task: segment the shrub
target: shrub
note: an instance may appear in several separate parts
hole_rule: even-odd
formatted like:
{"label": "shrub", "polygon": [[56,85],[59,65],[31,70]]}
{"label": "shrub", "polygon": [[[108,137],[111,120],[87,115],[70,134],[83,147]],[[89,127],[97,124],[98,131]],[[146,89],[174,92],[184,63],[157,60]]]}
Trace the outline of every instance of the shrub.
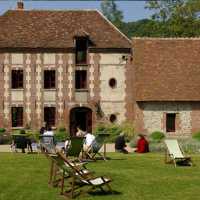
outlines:
{"label": "shrub", "polygon": [[99,125],[97,128],[98,131],[102,131],[106,129],[105,128],[103,125]]}
{"label": "shrub", "polygon": [[162,132],[156,131],[157,132],[153,132],[150,137],[151,137],[155,140],[158,139],[162,140],[161,139],[165,138],[165,136]]}
{"label": "shrub", "polygon": [[67,132],[57,132],[55,133],[57,142],[66,142],[64,141],[69,140],[69,133]]}
{"label": "shrub", "polygon": [[150,145],[149,143],[149,148],[150,152],[154,152],[161,153],[165,152],[165,148],[163,144],[161,143],[151,143]]}
{"label": "shrub", "polygon": [[198,131],[194,134],[193,139],[200,140],[200,131]]}
{"label": "shrub", "polygon": [[135,122],[131,121],[130,122],[123,125],[122,128],[123,132],[127,135],[125,136],[129,136],[131,139],[134,138],[134,123]]}
{"label": "shrub", "polygon": [[5,132],[5,128],[0,128],[0,132]]}
{"label": "shrub", "polygon": [[58,128],[59,132],[65,132],[66,128],[63,126],[59,126]]}

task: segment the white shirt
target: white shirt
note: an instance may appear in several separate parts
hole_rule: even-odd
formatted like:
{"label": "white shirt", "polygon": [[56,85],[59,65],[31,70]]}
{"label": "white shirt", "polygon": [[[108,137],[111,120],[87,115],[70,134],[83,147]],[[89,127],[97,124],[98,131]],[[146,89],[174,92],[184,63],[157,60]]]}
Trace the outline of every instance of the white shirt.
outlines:
{"label": "white shirt", "polygon": [[[47,131],[42,135],[52,135],[54,139],[54,143],[56,140],[56,138],[55,133],[54,133],[51,131]],[[53,144],[53,140],[51,140],[52,145]]]}
{"label": "white shirt", "polygon": [[[92,142],[95,138],[95,136],[89,133],[84,137],[86,137],[85,141],[85,145],[90,146]],[[98,142],[97,144],[96,139],[93,143],[93,147],[95,148],[98,147]]]}

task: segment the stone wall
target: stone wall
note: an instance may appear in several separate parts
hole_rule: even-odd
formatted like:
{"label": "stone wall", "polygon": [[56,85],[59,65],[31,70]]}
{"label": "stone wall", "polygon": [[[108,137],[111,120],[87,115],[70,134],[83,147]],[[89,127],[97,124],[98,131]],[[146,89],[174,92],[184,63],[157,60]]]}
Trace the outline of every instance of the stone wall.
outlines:
{"label": "stone wall", "polygon": [[[152,132],[156,131],[160,131],[164,133],[165,135],[182,136],[190,136],[194,134],[197,130],[200,130],[199,126],[200,124],[199,120],[200,114],[200,102],[135,102],[135,125],[136,127],[135,134],[141,133],[146,135],[150,135]],[[167,132],[166,129],[166,115],[169,114],[176,114],[175,127],[175,132]]]}
{"label": "stone wall", "polygon": [[[111,125],[114,124],[118,125],[130,120],[133,119],[133,78],[131,73],[133,70],[132,63],[129,53],[99,53],[88,53],[88,65],[75,65],[75,56],[74,52],[63,52],[53,53],[52,51],[49,53],[42,51],[36,52],[27,52],[23,53],[19,52],[13,53],[0,53],[0,63],[2,67],[0,74],[2,86],[2,92],[0,96],[0,110],[2,114],[2,117],[0,121],[0,127],[5,127],[9,131],[13,130],[12,125],[12,120],[11,107],[23,107],[24,116],[23,119],[23,125],[28,124],[31,128],[33,130],[40,128],[44,119],[44,107],[55,107],[56,113],[56,123],[55,128],[61,125],[66,126],[68,132],[70,127],[70,109],[77,107],[87,107],[93,110],[92,111],[93,132],[100,123],[105,122]],[[84,92],[84,100],[76,99],[77,96],[75,88],[75,74],[76,70],[87,70],[87,88]],[[55,70],[56,82],[56,89],[44,89],[44,70]],[[12,89],[12,70],[23,70],[23,75],[24,89]],[[118,83],[115,89],[110,89],[108,82],[109,77],[115,77]],[[102,119],[98,118],[94,106],[98,102],[102,112],[100,116]],[[117,119],[115,123],[110,123],[108,116],[116,112]],[[128,59],[122,60],[123,55]]]}

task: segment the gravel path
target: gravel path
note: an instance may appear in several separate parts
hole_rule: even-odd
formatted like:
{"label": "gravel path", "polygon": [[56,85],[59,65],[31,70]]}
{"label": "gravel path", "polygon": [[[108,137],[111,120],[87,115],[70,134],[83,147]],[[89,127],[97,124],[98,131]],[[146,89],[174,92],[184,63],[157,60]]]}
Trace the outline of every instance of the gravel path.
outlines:
{"label": "gravel path", "polygon": [[[10,145],[0,145],[0,152],[12,152],[12,148],[10,148]],[[106,146],[106,152],[115,152],[114,143],[107,143]],[[132,152],[136,149],[134,148],[130,148],[129,143],[127,143],[126,151],[127,150],[128,152]],[[100,152],[103,152],[104,149],[104,145],[100,150]],[[36,151],[36,148],[33,148],[34,151]],[[58,147],[59,150],[61,147]]]}

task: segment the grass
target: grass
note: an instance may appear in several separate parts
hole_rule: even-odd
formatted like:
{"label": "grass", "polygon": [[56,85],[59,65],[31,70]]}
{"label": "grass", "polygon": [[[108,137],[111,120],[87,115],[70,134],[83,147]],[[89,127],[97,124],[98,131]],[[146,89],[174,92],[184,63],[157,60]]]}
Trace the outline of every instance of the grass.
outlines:
{"label": "grass", "polygon": [[[122,200],[133,199],[143,200],[150,199],[178,199],[199,199],[200,193],[199,189],[200,185],[199,179],[200,175],[200,155],[196,154],[191,155],[193,161],[194,167],[192,168],[188,165],[176,167],[172,164],[164,164],[164,153],[133,154],[126,154],[107,153],[108,161],[98,160],[98,162],[89,161],[87,168],[91,171],[96,171],[95,175],[106,174],[106,177],[110,178],[114,178],[114,182],[109,184],[116,194],[114,197],[104,185],[106,193],[102,193],[99,189],[94,190],[88,194],[82,195],[76,199],[86,199],[90,200],[97,199],[110,199],[118,199]],[[50,164],[44,155],[30,154],[24,155],[22,154],[0,153],[1,168],[0,189],[0,199],[6,200],[16,199],[14,200],[38,199],[36,200],[53,199],[64,199],[58,195],[60,191],[60,187],[54,188],[50,188],[46,185],[49,180],[48,172]]]}

